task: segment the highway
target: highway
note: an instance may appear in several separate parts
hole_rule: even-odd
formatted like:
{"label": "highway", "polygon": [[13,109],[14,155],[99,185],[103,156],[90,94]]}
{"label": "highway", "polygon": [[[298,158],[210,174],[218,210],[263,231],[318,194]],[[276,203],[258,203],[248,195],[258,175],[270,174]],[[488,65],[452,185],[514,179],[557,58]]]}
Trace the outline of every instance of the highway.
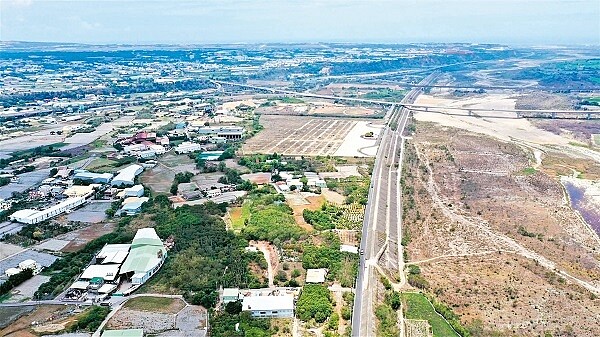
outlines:
{"label": "highway", "polygon": [[[535,113],[544,114],[551,114],[555,116],[569,114],[586,114],[590,119],[592,115],[600,115],[600,111],[596,110],[587,111],[581,110],[560,110],[562,109],[550,110],[510,109],[503,109],[499,110],[478,108],[468,108],[425,105],[414,105],[414,99],[410,100],[405,99],[414,92],[421,92],[423,88],[432,87],[432,85],[421,85],[422,83],[410,85],[415,88],[400,102],[339,96],[315,94],[308,92],[299,92],[260,86],[256,86],[224,81],[210,80],[219,90],[224,86],[230,86],[269,92],[275,94],[290,95],[304,97],[326,99],[331,99],[341,101],[353,102],[383,105],[387,106],[396,104],[417,111],[422,111],[437,112],[441,109],[448,110],[460,110],[469,112],[469,116],[479,117],[471,112],[513,112],[517,114]],[[494,118],[494,116],[484,116],[488,118]]]}
{"label": "highway", "polygon": [[[404,143],[403,132],[407,122],[410,110],[401,104],[411,104],[422,91],[421,87],[412,90],[408,93],[399,105],[393,105],[388,112],[388,123],[382,134],[373,171],[369,193],[368,202],[365,209],[360,248],[361,252],[359,270],[355,288],[356,289],[352,320],[352,336],[368,337],[376,335],[376,322],[374,311],[377,304],[376,293],[380,270],[399,279],[401,286],[404,282],[404,265],[401,242],[402,232],[402,204],[401,200],[402,190],[400,183]],[[432,74],[423,80],[422,84],[430,84],[438,74]]]}

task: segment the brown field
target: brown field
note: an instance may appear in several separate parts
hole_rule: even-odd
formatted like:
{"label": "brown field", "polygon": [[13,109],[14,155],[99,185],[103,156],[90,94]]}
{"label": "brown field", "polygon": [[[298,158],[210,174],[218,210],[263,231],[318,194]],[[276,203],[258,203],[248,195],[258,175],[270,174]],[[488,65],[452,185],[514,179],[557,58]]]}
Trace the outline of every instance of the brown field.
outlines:
{"label": "brown field", "polygon": [[62,305],[43,305],[37,307],[35,310],[28,314],[22,316],[18,319],[10,324],[5,328],[0,330],[0,336],[9,337],[37,337],[38,335],[31,330],[31,323],[34,322],[44,323],[61,318],[71,312],[72,308],[66,308]]}
{"label": "brown field", "polygon": [[81,249],[89,242],[104,235],[112,232],[115,227],[115,223],[110,222],[108,223],[103,223],[93,224],[87,227],[74,231],[68,233],[60,237],[61,240],[71,240],[71,242],[64,247],[61,251],[66,252],[73,252],[77,251]]}
{"label": "brown field", "polygon": [[176,173],[188,171],[195,173],[197,172],[194,162],[186,155],[181,155],[167,154],[160,158],[158,165],[150,169],[145,170],[140,177],[142,184],[151,188],[153,192],[160,193],[168,193]]}
{"label": "brown field", "polygon": [[296,204],[288,202],[289,206],[292,208],[295,221],[301,227],[310,232],[314,228],[306,222],[303,217],[303,213],[304,209],[314,210],[319,209],[326,199],[322,196],[310,196],[305,198],[304,198],[309,204]]}
{"label": "brown field", "polygon": [[[466,327],[481,320],[487,332],[480,336],[490,336],[494,330],[500,336],[541,336],[547,331],[556,336],[567,336],[572,329],[574,336],[599,336],[600,332],[597,319],[600,315],[600,304],[593,292],[600,290],[600,241],[568,206],[563,199],[563,190],[556,176],[551,175],[556,164],[543,159],[538,171],[529,169],[536,161],[528,148],[466,131],[419,122],[414,140],[409,142],[406,152],[407,185],[415,190],[404,200],[405,218],[405,235],[411,236],[407,249],[409,262],[420,265],[429,285],[428,289],[461,316],[461,321]],[[582,160],[570,159],[571,164],[593,171],[599,168],[597,163],[576,164]]]}

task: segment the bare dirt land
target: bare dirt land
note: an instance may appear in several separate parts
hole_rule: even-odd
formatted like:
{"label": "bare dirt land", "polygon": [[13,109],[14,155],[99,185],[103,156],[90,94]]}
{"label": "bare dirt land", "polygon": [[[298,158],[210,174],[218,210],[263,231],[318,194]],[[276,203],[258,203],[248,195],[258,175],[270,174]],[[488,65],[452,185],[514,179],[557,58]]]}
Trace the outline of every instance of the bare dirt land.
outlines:
{"label": "bare dirt land", "polygon": [[159,336],[178,337],[183,337],[204,336],[207,316],[204,308],[198,306],[188,305],[179,299],[155,297],[140,297],[129,300],[108,322],[106,329],[122,329],[139,328],[144,329],[144,333],[153,333]]}
{"label": "bare dirt land", "polygon": [[145,170],[140,177],[142,184],[151,188],[155,193],[168,193],[176,173],[188,171],[194,173],[198,172],[192,159],[185,155],[165,154],[159,161],[155,167]]}
{"label": "bare dirt land", "polygon": [[[600,303],[597,299],[600,292],[600,239],[569,206],[558,177],[545,172],[546,165],[552,166],[557,164],[536,158],[529,147],[492,138],[488,136],[428,123],[417,123],[415,138],[409,142],[406,151],[404,213],[404,236],[409,242],[407,246],[408,261],[419,265],[428,283],[427,289],[460,314],[463,325],[472,326],[481,321],[487,332],[480,336],[489,336],[495,331],[498,336],[540,336],[549,331],[555,336],[567,336],[571,330],[574,336],[599,336],[600,328],[597,323],[600,316]],[[584,161],[590,168],[598,167],[598,163],[571,158],[570,162]]]}
{"label": "bare dirt land", "polygon": [[271,101],[268,105],[261,105],[255,112],[266,115],[315,115],[341,117],[371,117],[384,114],[383,112],[377,109],[359,106],[352,106],[334,103],[327,101],[309,100],[311,101],[299,100],[296,102]]}
{"label": "bare dirt land", "polygon": [[37,322],[42,325],[50,321],[54,321],[68,316],[73,313],[73,307],[66,307],[63,305],[41,305],[31,312],[24,315],[12,322],[6,327],[0,330],[0,336],[11,337],[37,337],[38,335],[31,330],[32,326],[32,322]]}
{"label": "bare dirt land", "polygon": [[566,110],[573,109],[576,100],[572,99],[565,95],[552,94],[546,93],[541,93],[537,92],[539,93],[535,93],[518,96],[516,102],[516,107],[519,109],[535,110],[538,109],[542,110],[549,109],[557,109]]}
{"label": "bare dirt land", "polygon": [[[263,130],[246,142],[242,149],[244,154],[263,153],[276,153],[288,155],[324,156],[328,155],[347,156],[371,156],[376,152],[376,145],[377,134],[382,127],[376,125],[381,121],[361,121],[350,119],[328,118],[316,118],[297,116],[285,116],[265,115],[260,117],[260,123],[264,126]],[[374,136],[369,139],[362,138],[368,132],[373,132]],[[367,151],[361,152],[363,148]]]}
{"label": "bare dirt land", "polygon": [[[301,194],[297,193],[291,194],[286,194],[286,200],[293,211],[294,218],[297,224],[308,231],[312,231],[313,227],[307,223],[304,219],[303,214],[304,209],[314,210],[319,209],[326,199],[322,196],[317,196],[301,197]],[[293,200],[289,200],[295,196],[300,196],[305,202],[303,203],[293,202]]]}
{"label": "bare dirt land", "polygon": [[62,240],[71,241],[60,251],[67,252],[73,252],[77,251],[81,249],[89,242],[99,237],[112,232],[115,227],[115,223],[100,223],[96,224],[93,224],[87,227],[74,231],[68,233],[62,236],[56,238]]}

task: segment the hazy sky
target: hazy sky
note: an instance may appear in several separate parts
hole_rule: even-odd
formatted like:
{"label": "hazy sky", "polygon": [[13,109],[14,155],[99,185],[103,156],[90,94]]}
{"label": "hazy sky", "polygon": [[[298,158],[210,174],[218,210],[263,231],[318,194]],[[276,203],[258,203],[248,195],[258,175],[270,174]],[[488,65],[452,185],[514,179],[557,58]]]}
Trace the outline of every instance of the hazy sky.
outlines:
{"label": "hazy sky", "polygon": [[0,0],[0,40],[100,43],[195,43],[272,42],[482,42],[520,44],[600,44],[600,0],[317,0],[201,0],[191,1],[169,0],[95,0]]}

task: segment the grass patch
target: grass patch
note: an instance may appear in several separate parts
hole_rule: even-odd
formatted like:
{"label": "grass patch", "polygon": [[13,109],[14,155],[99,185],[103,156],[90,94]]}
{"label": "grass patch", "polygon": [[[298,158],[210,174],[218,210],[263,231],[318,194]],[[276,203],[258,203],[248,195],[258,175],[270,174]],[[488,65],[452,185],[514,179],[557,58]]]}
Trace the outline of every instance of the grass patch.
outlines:
{"label": "grass patch", "polygon": [[453,336],[460,337],[452,328],[435,310],[427,298],[423,295],[419,293],[402,293],[402,300],[404,305],[405,317],[408,319],[412,319],[427,320],[432,328],[434,337],[446,337]]}
{"label": "grass patch", "polygon": [[141,311],[160,312],[170,312],[171,307],[175,305],[177,302],[181,303],[180,299],[157,297],[139,297],[128,300],[125,304],[124,308]]}
{"label": "grass patch", "polygon": [[600,146],[600,134],[594,134],[593,137],[594,143],[596,146]]}
{"label": "grass patch", "polygon": [[520,172],[523,175],[532,175],[536,173],[536,169],[535,169],[532,167],[528,167],[524,169]]}
{"label": "grass patch", "polygon": [[300,104],[305,103],[305,101],[301,99],[293,97],[283,97],[279,99],[282,103],[293,104]]}
{"label": "grass patch", "polygon": [[241,230],[244,228],[246,220],[250,218],[251,214],[250,207],[249,203],[244,202],[242,207],[235,207],[231,208],[230,213],[231,220],[232,224],[234,230]]}
{"label": "grass patch", "polygon": [[116,161],[111,160],[104,158],[98,158],[94,160],[85,168],[88,170],[96,172],[110,172],[114,171],[114,166],[116,163]]}
{"label": "grass patch", "polygon": [[569,142],[569,145],[578,147],[589,148],[589,146],[585,144],[577,142]]}

